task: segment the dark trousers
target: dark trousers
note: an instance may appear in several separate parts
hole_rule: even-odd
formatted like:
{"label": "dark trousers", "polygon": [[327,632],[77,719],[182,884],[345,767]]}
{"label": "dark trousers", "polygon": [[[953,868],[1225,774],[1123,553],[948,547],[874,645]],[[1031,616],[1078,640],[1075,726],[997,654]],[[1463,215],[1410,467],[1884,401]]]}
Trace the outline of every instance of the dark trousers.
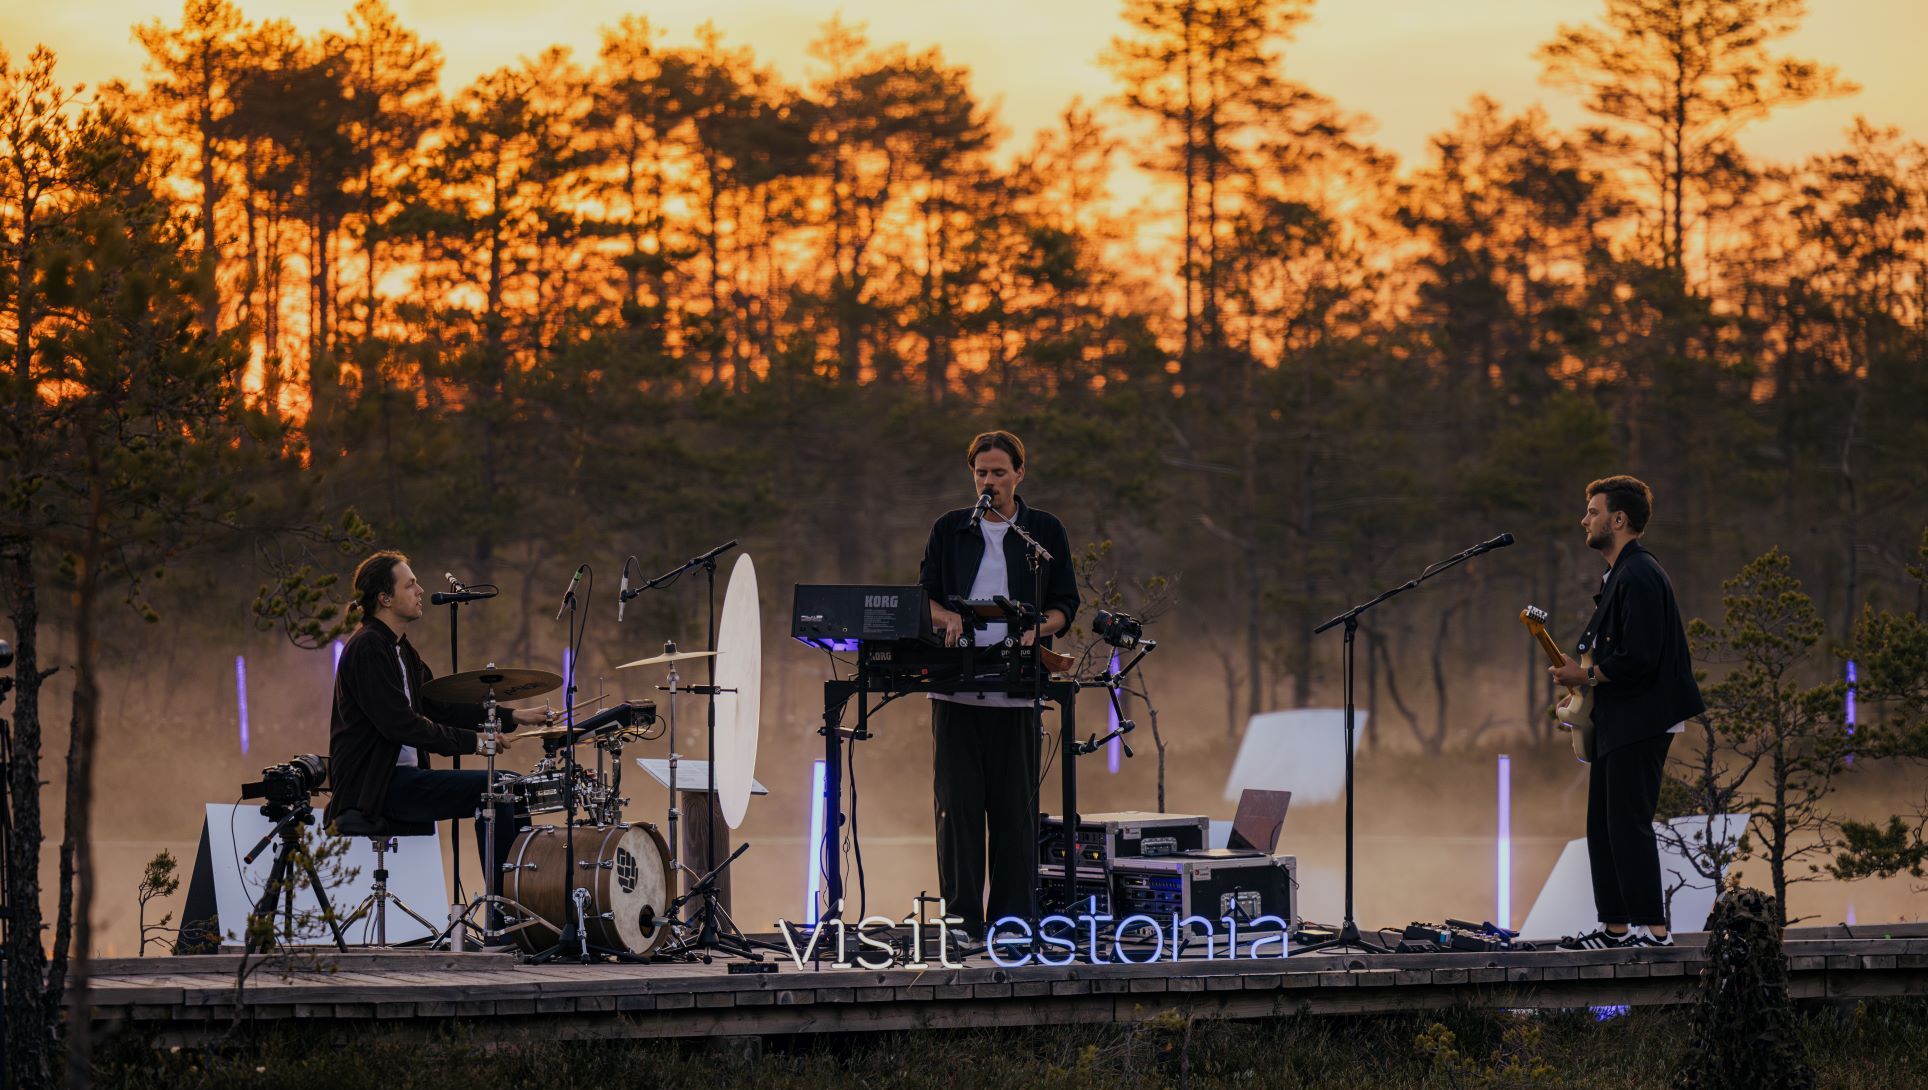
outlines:
{"label": "dark trousers", "polygon": [[[425,769],[413,767],[397,767],[394,772],[383,806],[383,816],[390,821],[417,823],[476,817],[487,781],[486,770]],[[495,867],[487,874],[489,893],[501,893],[502,864],[507,860],[520,826],[528,823],[525,817],[517,815],[511,803],[496,804]],[[478,860],[486,860],[488,828],[485,822],[477,819],[474,828]]]}
{"label": "dark trousers", "polygon": [[1667,925],[1658,854],[1653,826],[1667,753],[1674,735],[1662,733],[1656,737],[1613,749],[1590,764],[1587,828],[1588,851],[1598,918],[1604,924]]}
{"label": "dark trousers", "polygon": [[[1034,919],[1037,872],[1038,782],[1040,755],[1038,716],[1033,708],[991,708],[946,701],[931,701],[934,744],[934,810],[940,893],[965,930],[981,934],[985,923],[1007,916]],[[989,904],[984,903],[987,831],[989,852]]]}

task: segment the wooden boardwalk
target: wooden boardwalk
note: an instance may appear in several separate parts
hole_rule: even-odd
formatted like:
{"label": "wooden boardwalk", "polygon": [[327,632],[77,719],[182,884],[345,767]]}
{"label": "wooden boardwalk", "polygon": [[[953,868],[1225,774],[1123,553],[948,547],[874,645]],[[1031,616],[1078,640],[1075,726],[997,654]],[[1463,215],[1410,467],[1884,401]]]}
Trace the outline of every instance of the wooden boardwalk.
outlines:
{"label": "wooden boardwalk", "polygon": [[[314,952],[255,962],[239,988],[240,955],[105,960],[94,962],[92,1001],[97,1023],[130,1029],[160,1044],[194,1044],[244,1028],[301,1019],[345,1034],[430,1031],[456,1018],[497,1040],[791,1034],[1135,1021],[1171,1010],[1184,1017],[1244,1019],[1300,1014],[1393,1012],[1465,1004],[1516,1009],[1675,1003],[1691,1000],[1705,963],[1704,936],[1684,935],[1676,949],[1635,951],[1350,955],[1310,954],[1287,958],[1005,968],[974,957],[962,969],[799,970],[785,954],[773,955],[775,974],[731,974],[725,964],[527,965],[501,953]],[[1804,998],[1861,998],[1928,995],[1928,924],[1792,929],[1786,944],[1793,995]]]}

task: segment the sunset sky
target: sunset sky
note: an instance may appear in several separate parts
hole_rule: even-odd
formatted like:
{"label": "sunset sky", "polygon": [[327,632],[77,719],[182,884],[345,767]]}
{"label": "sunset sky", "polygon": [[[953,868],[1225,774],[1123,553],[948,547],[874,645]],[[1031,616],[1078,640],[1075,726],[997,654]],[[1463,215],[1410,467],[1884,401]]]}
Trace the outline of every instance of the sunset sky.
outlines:
{"label": "sunset sky", "polygon": [[[688,44],[698,23],[714,20],[729,42],[747,44],[791,82],[807,78],[806,44],[832,14],[866,25],[874,44],[939,45],[949,60],[969,66],[980,95],[999,105],[998,116],[1019,141],[1050,123],[1075,95],[1100,100],[1116,88],[1096,58],[1122,26],[1118,0],[822,0],[577,0],[552,6],[520,0],[390,0],[404,22],[443,46],[445,90],[552,44],[565,44],[592,60],[600,28],[639,12],[663,30],[668,44]],[[1541,85],[1532,52],[1560,23],[1596,20],[1603,0],[1328,0],[1318,5],[1285,56],[1287,73],[1376,122],[1376,140],[1409,164],[1425,156],[1427,138],[1445,127],[1475,92],[1487,91],[1512,111],[1539,102],[1563,125],[1583,117],[1572,95]],[[1857,113],[1919,139],[1928,137],[1928,67],[1920,59],[1920,44],[1928,39],[1928,4],[1920,0],[1817,0],[1800,33],[1776,48],[1835,65],[1864,89],[1854,97],[1791,109],[1748,130],[1743,142],[1754,154],[1786,160],[1840,146],[1842,131]],[[136,22],[179,19],[177,0],[23,1],[0,11],[0,42],[17,60],[38,42],[54,47],[69,82],[139,77],[142,56],[129,31]],[[304,31],[342,26],[349,0],[240,0],[250,19],[288,17]]]}

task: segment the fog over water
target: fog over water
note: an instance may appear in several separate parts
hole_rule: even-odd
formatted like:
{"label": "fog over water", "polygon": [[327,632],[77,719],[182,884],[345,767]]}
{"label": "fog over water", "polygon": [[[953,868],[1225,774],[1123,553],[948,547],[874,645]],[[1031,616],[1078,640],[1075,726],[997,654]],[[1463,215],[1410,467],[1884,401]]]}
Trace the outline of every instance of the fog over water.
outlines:
{"label": "fog over water", "polygon": [[[236,802],[241,784],[295,753],[326,753],[333,659],[327,650],[305,651],[240,619],[219,636],[207,617],[194,617],[168,639],[167,627],[130,623],[116,632],[106,668],[95,812],[99,953],[126,956],[137,949],[135,891],[144,862],[163,849],[180,860],[183,891],[149,911],[180,913],[206,802]],[[1562,741],[1531,737],[1521,721],[1518,670],[1495,668],[1454,693],[1455,723],[1441,758],[1423,756],[1403,720],[1388,710],[1361,741],[1357,795],[1357,911],[1362,926],[1402,926],[1411,920],[1495,918],[1496,754],[1512,754],[1512,922],[1522,922],[1566,841],[1584,835],[1585,773]],[[805,916],[812,761],[819,758],[825,656],[788,639],[790,584],[765,577],[763,715],[757,776],[768,788],[731,839],[752,845],[734,867],[735,918],[750,931]],[[873,739],[856,746],[856,814],[863,863],[862,904],[854,851],[847,858],[851,910],[903,916],[919,892],[937,887],[931,829],[931,751],[926,701],[909,697],[872,716]],[[1165,646],[1145,664],[1167,750],[1167,811],[1230,818],[1235,805],[1221,796],[1238,743],[1226,730],[1221,667],[1174,623],[1157,632]],[[1290,809],[1278,851],[1298,857],[1303,915],[1322,922],[1339,919],[1344,852],[1342,800]],[[606,690],[611,699],[662,698],[652,687],[663,679],[609,666],[652,651],[665,635],[687,648],[702,644],[696,632],[646,631],[633,614],[622,630],[600,622],[585,644],[579,683],[585,696]],[[1794,914],[1823,922],[1921,919],[1928,901],[1907,878],[1887,881],[1804,883],[1792,895]],[[1156,809],[1157,748],[1141,705],[1132,758],[1110,775],[1102,752],[1079,760],[1081,810]],[[51,891],[57,863],[70,678],[65,671],[49,681],[45,704],[43,883]],[[1921,795],[1919,769],[1866,767],[1845,778],[1837,810],[1864,816],[1904,809]],[[664,823],[665,793],[632,760],[668,755],[666,738],[631,746],[624,783],[628,820]],[[445,611],[431,610],[410,636],[439,675],[449,662]],[[702,706],[693,700],[680,712],[679,749],[686,758],[705,755]],[[505,642],[463,618],[466,665],[511,662],[485,645]],[[1106,729],[1103,694],[1088,691],[1079,706],[1081,736]],[[235,656],[246,656],[249,746],[241,752]],[[1494,611],[1494,645],[1508,649],[1522,635],[1511,611]],[[1320,700],[1336,691],[1337,639],[1321,659]],[[70,661],[71,640],[50,631],[42,663]],[[1054,763],[1044,776],[1043,807],[1058,811],[1059,771]],[[560,634],[552,651],[515,664],[559,670]],[[503,765],[524,770],[541,754],[526,742]],[[472,888],[477,864],[464,836],[464,871]],[[1765,886],[1765,867],[1744,865],[1744,878]],[[535,627],[537,647],[551,627],[544,616]]]}

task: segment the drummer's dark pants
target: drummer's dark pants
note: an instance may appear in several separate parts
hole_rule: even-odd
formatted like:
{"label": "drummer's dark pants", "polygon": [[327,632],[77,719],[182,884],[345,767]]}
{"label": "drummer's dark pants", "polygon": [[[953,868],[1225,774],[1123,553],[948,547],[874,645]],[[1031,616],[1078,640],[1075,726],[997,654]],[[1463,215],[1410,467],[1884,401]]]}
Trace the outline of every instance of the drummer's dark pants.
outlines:
{"label": "drummer's dark pants", "polygon": [[1675,735],[1665,733],[1618,747],[1590,763],[1587,835],[1590,865],[1598,918],[1603,924],[1667,925],[1657,844],[1653,826],[1668,750]]}
{"label": "drummer's dark pants", "polygon": [[[486,770],[425,769],[414,767],[396,767],[384,800],[383,817],[392,822],[425,823],[441,820],[475,818],[486,783]],[[501,893],[502,863],[507,861],[520,827],[529,823],[527,817],[518,815],[511,803],[496,803],[494,869],[487,875],[490,893]],[[488,824],[477,819],[474,824],[477,860],[487,860]]]}
{"label": "drummer's dark pants", "polygon": [[[934,748],[934,811],[940,893],[964,930],[981,937],[985,923],[1010,915],[1034,921],[1038,860],[1039,720],[1035,709],[981,707],[957,702],[931,701]],[[989,853],[989,899],[985,905],[987,832]]]}

